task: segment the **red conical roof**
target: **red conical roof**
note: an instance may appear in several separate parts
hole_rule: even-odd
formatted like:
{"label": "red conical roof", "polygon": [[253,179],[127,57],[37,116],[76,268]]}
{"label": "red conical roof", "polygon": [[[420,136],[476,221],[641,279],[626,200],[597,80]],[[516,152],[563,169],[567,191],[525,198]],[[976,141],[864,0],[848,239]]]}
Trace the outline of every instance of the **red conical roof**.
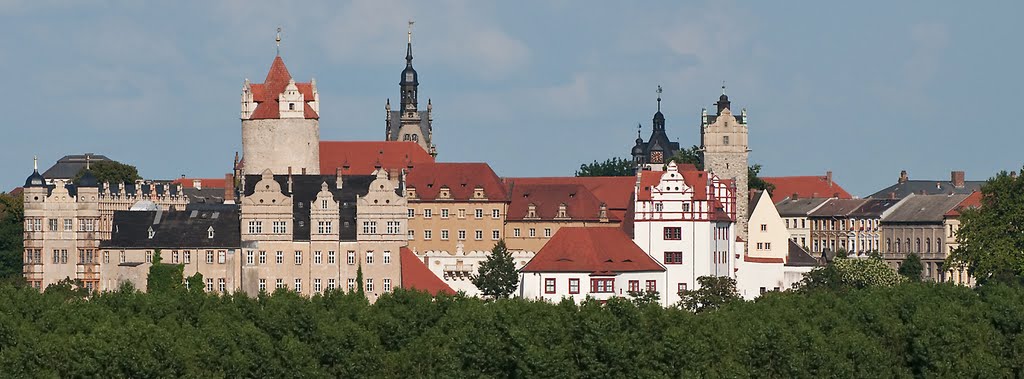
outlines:
{"label": "red conical roof", "polygon": [[[289,82],[292,78],[281,56],[276,56],[268,72],[264,83],[258,84],[251,84],[253,99],[258,105],[249,119],[275,119],[280,117],[278,102],[278,96],[284,92]],[[306,102],[313,101],[312,83],[295,83]],[[303,108],[305,119],[318,119],[318,114],[306,103]]]}

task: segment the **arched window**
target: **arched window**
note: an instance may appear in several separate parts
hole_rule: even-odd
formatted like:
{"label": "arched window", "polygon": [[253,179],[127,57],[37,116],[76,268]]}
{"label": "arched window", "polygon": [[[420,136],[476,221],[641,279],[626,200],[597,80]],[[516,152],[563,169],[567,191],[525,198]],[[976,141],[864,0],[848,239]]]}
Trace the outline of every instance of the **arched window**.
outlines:
{"label": "arched window", "polygon": [[931,242],[930,238],[927,238],[925,241],[925,248],[927,253],[931,253]]}
{"label": "arched window", "polygon": [[409,141],[410,139],[410,134],[404,134],[403,137],[403,141]]}
{"label": "arched window", "polygon": [[886,240],[886,252],[891,252],[892,250],[891,240],[892,239],[888,238]]}
{"label": "arched window", "polygon": [[910,253],[911,251],[911,243],[909,238],[906,238],[905,241],[905,249],[907,253]]}
{"label": "arched window", "polygon": [[896,253],[900,253],[901,251],[901,245],[899,241],[897,239],[895,247],[895,251]]}
{"label": "arched window", "polygon": [[410,137],[412,137],[412,141],[417,142],[418,142],[418,135],[416,134],[414,134]]}
{"label": "arched window", "polygon": [[921,240],[920,238],[916,238],[915,243],[915,248],[916,246],[915,252],[919,253],[922,251],[921,248]]}

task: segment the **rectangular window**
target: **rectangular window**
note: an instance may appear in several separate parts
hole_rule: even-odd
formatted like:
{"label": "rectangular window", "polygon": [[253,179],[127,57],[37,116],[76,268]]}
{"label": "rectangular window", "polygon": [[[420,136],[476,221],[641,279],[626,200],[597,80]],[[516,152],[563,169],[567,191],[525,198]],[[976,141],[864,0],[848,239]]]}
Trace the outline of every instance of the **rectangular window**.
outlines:
{"label": "rectangular window", "polygon": [[355,263],[356,258],[355,257],[355,251],[348,251],[347,254],[347,264],[350,265],[354,265]]}
{"label": "rectangular window", "polygon": [[445,240],[445,241],[449,239],[449,231],[446,229],[442,229],[441,232],[441,240]]}
{"label": "rectangular window", "polygon": [[569,293],[572,294],[579,294],[579,279],[577,278],[570,278],[569,281]]}
{"label": "rectangular window", "polygon": [[499,240],[500,238],[500,233],[498,229],[494,229],[493,231],[492,229],[492,240]]}
{"label": "rectangular window", "polygon": [[614,279],[612,278],[607,279],[603,278],[595,278],[591,280],[591,293],[614,293]]}
{"label": "rectangular window", "polygon": [[513,236],[516,237],[521,237],[521,232],[520,228],[514,228],[513,231]]}
{"label": "rectangular window", "polygon": [[[191,261],[191,252],[187,250],[183,252],[183,260],[185,264],[189,264]],[[122,263],[124,263],[125,256],[123,251],[122,251],[121,256]]]}
{"label": "rectangular window", "polygon": [[554,278],[545,278],[545,293],[548,294],[554,294],[556,291],[556,279]]}
{"label": "rectangular window", "polygon": [[302,291],[302,283],[300,278],[295,278],[294,283],[294,288],[295,292],[301,293]]}
{"label": "rectangular window", "polygon": [[548,238],[552,236],[552,229],[550,228],[545,228],[544,231],[544,237]]}
{"label": "rectangular window", "polygon": [[629,280],[628,283],[628,291],[631,292],[638,292],[639,290],[639,281],[637,280]]}
{"label": "rectangular window", "polygon": [[432,231],[430,230],[424,230],[424,240],[430,240],[432,237]]}
{"label": "rectangular window", "polygon": [[261,250],[260,252],[259,250],[259,256],[258,261],[260,265],[266,264],[266,251]]}
{"label": "rectangular window", "polygon": [[761,224],[760,226],[760,230],[763,231],[767,231],[767,225],[765,224]]}
{"label": "rectangular window", "polygon": [[383,292],[390,292],[392,287],[391,286],[391,279],[387,278],[383,279],[382,280],[382,288]]}
{"label": "rectangular window", "polygon": [[464,209],[459,209],[458,212],[458,218],[463,219],[466,217],[466,210]]}
{"label": "rectangular window", "polygon": [[363,234],[375,234],[377,233],[376,228],[376,221],[363,221]]}
{"label": "rectangular window", "polygon": [[354,291],[355,289],[355,279],[353,278],[349,278],[347,281],[347,286],[349,291]]}
{"label": "rectangular window", "polygon": [[365,279],[365,285],[364,290],[367,292],[373,292],[373,282],[372,278],[369,278]]}
{"label": "rectangular window", "polygon": [[314,280],[314,291],[315,293],[319,293],[322,292],[322,286],[321,279],[317,278],[315,279]]}
{"label": "rectangular window", "polygon": [[214,252],[211,250],[207,250],[206,253],[206,263],[211,264],[214,262]]}
{"label": "rectangular window", "polygon": [[276,280],[276,288],[279,289],[285,288],[285,286],[283,280],[284,279],[279,278],[277,279]]}
{"label": "rectangular window", "polygon": [[476,230],[475,233],[475,240],[482,240],[483,238],[483,231],[481,230]]}
{"label": "rectangular window", "polygon": [[335,251],[329,251],[328,254],[328,264],[335,264],[336,260],[336,255]]}
{"label": "rectangular window", "polygon": [[330,234],[332,229],[330,225],[332,223],[329,221],[318,221],[317,224],[317,228],[318,234]]}
{"label": "rectangular window", "polygon": [[428,208],[423,210],[423,217],[427,219],[431,218],[432,216],[432,209],[431,209]]}
{"label": "rectangular window", "polygon": [[261,221],[257,221],[251,220],[248,224],[249,234],[257,234],[262,233],[262,223]]}
{"label": "rectangular window", "polygon": [[384,265],[385,264],[390,264],[391,262],[391,252],[389,251],[384,251],[382,257]]}
{"label": "rectangular window", "polygon": [[681,240],[681,227],[665,227],[663,231],[665,241],[666,240]]}
{"label": "rectangular window", "polygon": [[58,230],[58,219],[48,219],[48,221],[49,231],[54,232]]}
{"label": "rectangular window", "polygon": [[226,261],[226,251],[222,250],[218,251],[218,263],[220,264],[224,264]]}
{"label": "rectangular window", "polygon": [[529,228],[529,237],[536,237],[536,229],[534,228]]}
{"label": "rectangular window", "polygon": [[329,204],[328,200],[321,200],[321,209],[328,209]]}
{"label": "rectangular window", "polygon": [[71,219],[64,219],[64,231],[73,231],[73,220]]}
{"label": "rectangular window", "polygon": [[314,254],[314,264],[322,264],[322,252],[320,251],[315,251]]}
{"label": "rectangular window", "polygon": [[279,264],[283,264],[283,258],[284,260],[283,251],[277,251],[276,254],[276,263]]}
{"label": "rectangular window", "polygon": [[206,291],[209,292],[213,292],[214,288],[214,282],[213,278],[206,278]]}
{"label": "rectangular window", "polygon": [[408,240],[413,240],[415,235],[415,231],[412,229],[408,229],[407,232],[407,236]]}
{"label": "rectangular window", "polygon": [[366,255],[366,263],[369,264],[373,264],[373,251],[367,251],[365,257]]}
{"label": "rectangular window", "polygon": [[415,209],[413,208],[408,208],[407,211],[407,217],[410,218],[414,218],[415,216]]}
{"label": "rectangular window", "polygon": [[287,233],[286,221],[273,221],[272,228],[274,230],[272,230],[274,234],[283,234]]}
{"label": "rectangular window", "polygon": [[258,282],[258,288],[260,292],[265,292],[266,290],[266,279],[264,278],[260,278]]}
{"label": "rectangular window", "polygon": [[400,234],[400,223],[397,221],[387,221],[387,225],[386,228],[387,234]]}
{"label": "rectangular window", "polygon": [[[109,263],[109,251],[104,251],[103,254],[103,263]],[[37,263],[41,263],[41,258],[39,257],[36,258]],[[37,250],[37,254],[38,252],[40,250]],[[176,251],[175,254],[176,256]]]}
{"label": "rectangular window", "polygon": [[[246,264],[249,265],[253,265],[255,262],[255,252],[249,249],[246,253]],[[175,258],[174,260],[176,261],[177,252],[174,253]]]}
{"label": "rectangular window", "polygon": [[225,278],[218,278],[218,288],[219,292],[224,293],[226,292],[226,282]]}
{"label": "rectangular window", "polygon": [[493,219],[497,219],[500,218],[500,210],[498,209],[492,209],[491,216]]}
{"label": "rectangular window", "polygon": [[442,208],[441,211],[441,217],[442,219],[446,219],[449,218],[449,209],[445,208]]}
{"label": "rectangular window", "polygon": [[336,287],[336,282],[334,278],[330,278],[328,279],[327,288],[329,290],[334,290]]}
{"label": "rectangular window", "polygon": [[465,240],[466,238],[466,231],[464,230],[459,230],[458,233],[458,240]]}
{"label": "rectangular window", "polygon": [[647,280],[646,283],[646,291],[649,292],[656,292],[657,290],[656,280]]}
{"label": "rectangular window", "polygon": [[678,283],[677,286],[677,294],[682,293],[687,291],[687,284],[685,283]]}
{"label": "rectangular window", "polygon": [[295,251],[294,256],[294,261],[296,265],[301,265],[302,263],[302,251]]}
{"label": "rectangular window", "polygon": [[682,264],[682,252],[664,252],[664,264]]}
{"label": "rectangular window", "polygon": [[691,204],[689,203],[684,203],[682,204],[683,212],[690,212],[691,206]]}
{"label": "rectangular window", "polygon": [[478,207],[475,211],[474,215],[476,219],[480,219],[483,218],[483,209],[479,208]]}

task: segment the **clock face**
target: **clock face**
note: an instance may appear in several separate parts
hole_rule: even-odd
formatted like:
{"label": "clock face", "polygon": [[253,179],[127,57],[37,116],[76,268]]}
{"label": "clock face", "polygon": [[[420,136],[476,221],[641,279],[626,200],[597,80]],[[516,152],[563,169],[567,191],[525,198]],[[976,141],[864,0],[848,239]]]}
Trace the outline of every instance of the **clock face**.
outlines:
{"label": "clock face", "polygon": [[659,151],[655,151],[651,153],[651,162],[654,163],[662,163],[663,159],[663,152]]}

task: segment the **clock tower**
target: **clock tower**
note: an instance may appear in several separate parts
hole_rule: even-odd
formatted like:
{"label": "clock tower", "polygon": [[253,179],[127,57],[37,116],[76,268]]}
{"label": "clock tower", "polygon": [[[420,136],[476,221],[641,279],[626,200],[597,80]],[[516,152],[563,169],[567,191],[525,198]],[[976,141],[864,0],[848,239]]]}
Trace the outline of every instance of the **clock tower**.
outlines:
{"label": "clock tower", "polygon": [[670,141],[666,134],[665,123],[665,117],[661,110],[661,99],[662,87],[658,86],[657,110],[652,121],[652,134],[648,141],[644,142],[640,135],[640,125],[638,125],[638,129],[636,142],[631,152],[634,162],[640,170],[663,171],[668,161],[679,149],[679,143]]}

